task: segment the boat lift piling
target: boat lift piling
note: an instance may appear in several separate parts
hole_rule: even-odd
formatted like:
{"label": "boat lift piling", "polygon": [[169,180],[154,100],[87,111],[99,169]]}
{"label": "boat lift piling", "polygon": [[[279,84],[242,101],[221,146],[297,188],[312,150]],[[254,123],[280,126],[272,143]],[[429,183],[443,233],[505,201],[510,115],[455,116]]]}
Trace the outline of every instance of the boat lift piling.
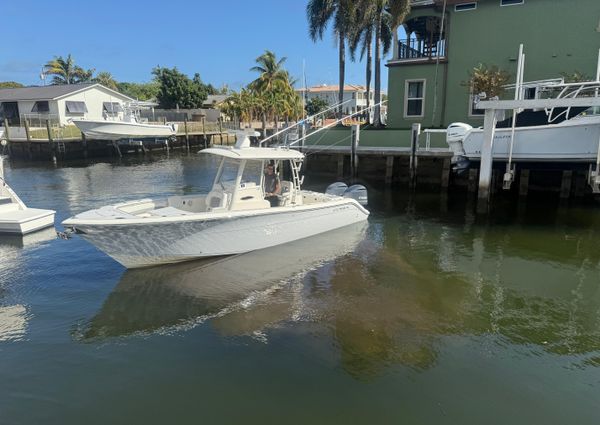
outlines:
{"label": "boat lift piling", "polygon": [[358,163],[359,159],[358,154],[358,148],[360,137],[360,124],[356,124],[351,126],[351,176],[353,183],[356,178],[358,173]]}
{"label": "boat lift piling", "polygon": [[[513,111],[510,144],[510,148],[508,162],[506,166],[506,171],[503,178],[503,190],[510,190],[516,171],[512,164],[512,158],[514,143],[517,115],[521,110],[515,109]],[[523,44],[520,44],[518,56],[517,74],[515,88],[515,100],[523,100],[523,93],[522,88],[524,76],[524,68],[525,56],[523,52]]]}
{"label": "boat lift piling", "polygon": [[[600,107],[600,97],[581,97],[542,99],[502,100],[496,100],[482,101],[477,104],[477,108],[485,110],[483,141],[481,155],[481,161],[479,178],[478,207],[478,211],[483,212],[487,211],[490,198],[490,185],[492,176],[493,154],[493,146],[495,130],[499,111],[519,109],[547,109],[562,108],[585,107]],[[596,189],[592,184],[592,189],[596,190],[600,187],[600,178],[597,167],[595,172],[590,170],[590,174],[588,182],[597,184]],[[600,167],[600,138],[597,163]]]}
{"label": "boat lift piling", "polygon": [[411,189],[415,189],[416,185],[417,170],[418,164],[418,159],[417,154],[419,147],[419,136],[421,132],[421,123],[413,123],[411,133],[411,148],[409,164],[409,185]]}

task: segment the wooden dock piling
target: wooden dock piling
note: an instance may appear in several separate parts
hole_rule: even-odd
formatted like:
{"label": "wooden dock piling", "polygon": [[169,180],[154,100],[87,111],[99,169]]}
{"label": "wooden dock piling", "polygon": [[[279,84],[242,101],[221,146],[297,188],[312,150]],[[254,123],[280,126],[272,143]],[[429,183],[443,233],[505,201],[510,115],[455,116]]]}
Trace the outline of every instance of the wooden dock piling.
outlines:
{"label": "wooden dock piling", "polygon": [[561,199],[568,199],[570,196],[571,189],[573,172],[572,170],[563,170],[561,183],[560,196]]}
{"label": "wooden dock piling", "polygon": [[394,156],[389,155],[386,159],[385,185],[389,186],[393,183],[393,178]]}
{"label": "wooden dock piling", "polygon": [[409,186],[412,188],[416,187],[418,160],[417,154],[419,146],[419,136],[421,132],[421,123],[412,123],[411,138],[410,158],[409,163]]}
{"label": "wooden dock piling", "polygon": [[523,198],[527,197],[528,193],[529,185],[530,170],[528,169],[521,169],[520,173],[519,184],[519,196]]}

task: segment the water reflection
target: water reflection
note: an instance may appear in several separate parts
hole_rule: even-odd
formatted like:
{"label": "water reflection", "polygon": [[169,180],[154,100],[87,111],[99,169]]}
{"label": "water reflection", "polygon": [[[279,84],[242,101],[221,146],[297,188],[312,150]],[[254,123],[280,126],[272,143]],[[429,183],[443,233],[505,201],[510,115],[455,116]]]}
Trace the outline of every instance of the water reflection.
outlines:
{"label": "water reflection", "polygon": [[25,306],[18,304],[19,305],[0,306],[0,342],[18,341],[23,339],[27,332],[27,324],[29,319],[29,315]]}
{"label": "water reflection", "polygon": [[[366,224],[359,224],[295,242],[242,255],[152,268],[126,271],[117,286],[105,302],[101,310],[91,321],[81,335],[84,339],[126,335],[140,332],[144,333],[176,327],[189,326],[207,319],[233,315],[236,310],[242,309],[247,311],[256,304],[273,313],[282,311],[272,299],[272,294],[294,280],[321,265],[353,251],[363,238]],[[235,320],[222,320],[215,325],[227,334],[243,334],[260,331],[260,326],[252,327],[246,319],[236,330]],[[285,301],[285,312],[289,311],[290,303]],[[274,320],[265,318],[264,323]]]}
{"label": "water reflection", "polygon": [[11,300],[12,284],[18,277],[26,272],[22,266],[26,261],[25,257],[28,251],[56,238],[56,234],[54,228],[49,228],[23,236],[11,235],[0,235],[0,342],[15,341],[22,340],[26,335],[30,315],[26,306]]}
{"label": "water reflection", "polygon": [[[269,329],[292,323],[309,325],[321,338],[333,339],[341,367],[357,379],[371,379],[397,364],[423,371],[436,365],[442,338],[495,335],[498,342],[530,347],[531,356],[542,352],[571,355],[585,364],[598,364],[600,345],[600,305],[599,264],[589,230],[581,233],[571,230],[567,239],[562,232],[538,234],[537,229],[525,229],[510,236],[500,228],[473,227],[465,228],[405,217],[373,219],[362,242],[363,229],[344,230],[280,247],[217,261],[187,264],[126,272],[102,308],[81,334],[84,339],[187,328],[205,320],[222,335],[253,335],[268,339]],[[546,247],[543,255],[531,255],[537,245]]]}

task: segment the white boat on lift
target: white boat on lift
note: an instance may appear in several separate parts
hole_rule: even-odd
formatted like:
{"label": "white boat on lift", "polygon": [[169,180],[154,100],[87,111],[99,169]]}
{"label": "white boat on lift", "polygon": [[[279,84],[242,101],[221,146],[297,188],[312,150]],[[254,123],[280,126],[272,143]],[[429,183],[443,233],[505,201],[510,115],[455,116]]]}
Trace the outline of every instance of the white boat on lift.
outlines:
{"label": "white boat on lift", "polygon": [[28,208],[18,196],[10,187],[4,179],[3,166],[3,157],[0,155],[0,234],[11,234],[24,235],[53,225],[54,221],[55,211],[42,209]]}
{"label": "white boat on lift", "polygon": [[[304,155],[299,151],[282,147],[270,148],[250,147],[249,135],[239,134],[236,146],[205,149],[200,154],[214,156],[220,162],[210,193],[131,201],[107,206],[78,214],[62,223],[66,229],[77,233],[127,268],[134,268],[166,263],[173,263],[200,258],[238,254],[274,246],[315,235],[366,220],[369,213],[358,200],[366,199],[366,189],[361,186],[351,186],[340,195],[302,190],[300,172]],[[265,200],[264,171],[266,164],[273,164],[289,178],[280,183],[279,206],[272,207],[269,201]]]}
{"label": "white boat on lift", "polygon": [[[497,124],[494,134],[492,155],[495,161],[530,162],[568,162],[593,163],[597,161],[600,138],[600,116],[594,108],[558,108],[518,111],[513,129],[512,117]],[[483,142],[483,128],[473,128],[466,123],[452,123],[447,130],[447,142],[454,155],[453,163],[458,163],[465,160],[480,161]],[[552,98],[561,99],[578,98],[591,99],[597,97],[600,89],[600,81],[595,81],[580,83],[565,83],[561,80],[550,80],[543,82],[524,83],[522,89],[535,90],[537,99]],[[557,96],[538,97],[545,94],[558,92]]]}
{"label": "white boat on lift", "polygon": [[115,141],[125,139],[166,139],[176,135],[177,129],[176,123],[158,124],[151,124],[143,122],[139,115],[139,110],[148,106],[142,102],[132,102],[121,109],[118,103],[110,103],[110,111],[103,120],[72,119],[72,121],[88,139],[107,140]]}

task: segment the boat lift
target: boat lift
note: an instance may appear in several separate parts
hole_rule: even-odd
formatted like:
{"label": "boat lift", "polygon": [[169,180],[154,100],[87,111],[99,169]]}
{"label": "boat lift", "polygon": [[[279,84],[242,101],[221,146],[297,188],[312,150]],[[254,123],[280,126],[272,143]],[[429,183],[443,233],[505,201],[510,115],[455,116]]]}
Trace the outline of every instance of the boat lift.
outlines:
{"label": "boat lift", "polygon": [[[563,88],[556,98],[540,99],[523,99],[523,84],[525,55],[521,44],[519,51],[517,79],[515,85],[515,100],[483,100],[477,103],[477,108],[485,110],[484,121],[484,139],[482,147],[479,186],[479,199],[487,204],[489,200],[493,158],[493,142],[496,124],[498,119],[497,111],[513,110],[509,157],[503,180],[503,189],[509,190],[514,179],[515,171],[512,161],[517,113],[524,109],[545,109],[551,123],[564,114],[568,115],[572,107],[600,107],[600,48],[599,50],[597,71],[595,81],[572,83],[565,83],[561,81],[549,80],[549,87]],[[590,164],[588,175],[588,182],[594,193],[600,193],[600,139],[599,139],[596,165]],[[566,108],[557,115],[553,116],[555,108]],[[588,95],[593,91],[593,96]],[[588,96],[579,96],[583,94]]]}

